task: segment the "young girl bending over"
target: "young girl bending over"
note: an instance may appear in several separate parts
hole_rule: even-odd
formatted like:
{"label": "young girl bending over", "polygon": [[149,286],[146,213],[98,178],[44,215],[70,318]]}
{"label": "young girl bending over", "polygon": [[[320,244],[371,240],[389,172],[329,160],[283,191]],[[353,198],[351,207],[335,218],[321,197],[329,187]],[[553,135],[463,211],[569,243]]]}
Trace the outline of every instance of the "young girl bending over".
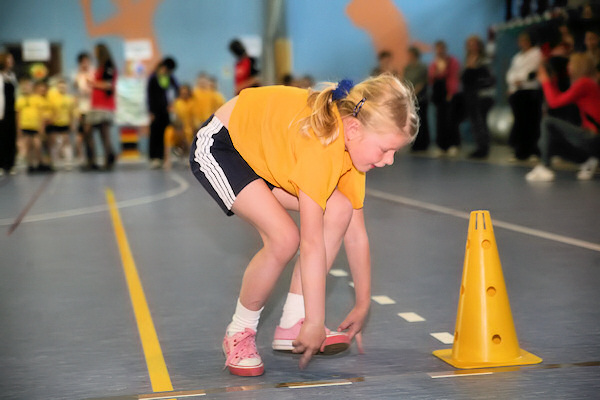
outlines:
{"label": "young girl bending over", "polygon": [[[351,81],[330,84],[320,91],[278,86],[247,89],[221,107],[199,130],[192,144],[190,163],[194,175],[228,215],[236,214],[252,225],[262,237],[263,246],[250,261],[245,271],[235,313],[226,331],[223,346],[229,371],[234,375],[257,376],[265,371],[255,343],[255,337],[261,311],[285,266],[300,249],[280,324],[276,331],[272,347],[302,353],[299,367],[304,368],[316,352],[333,353],[346,349],[356,334],[360,346],[360,334],[370,306],[370,263],[369,246],[364,220],[365,173],[373,168],[393,164],[394,153],[414,140],[419,124],[412,90],[394,76],[383,74],[353,86]],[[326,277],[343,240],[355,286],[356,304],[334,333],[325,328],[325,293]],[[296,225],[287,210],[299,210],[300,230]]]}

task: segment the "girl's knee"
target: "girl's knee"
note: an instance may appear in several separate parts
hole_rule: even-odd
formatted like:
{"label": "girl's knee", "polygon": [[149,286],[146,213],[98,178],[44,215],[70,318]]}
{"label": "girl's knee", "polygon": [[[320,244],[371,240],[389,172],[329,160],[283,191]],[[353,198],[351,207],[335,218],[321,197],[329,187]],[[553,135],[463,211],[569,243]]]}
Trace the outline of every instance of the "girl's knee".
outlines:
{"label": "girl's knee", "polygon": [[286,263],[296,254],[300,243],[300,234],[298,228],[293,224],[277,231],[276,233],[265,240],[265,247],[269,249],[277,258]]}

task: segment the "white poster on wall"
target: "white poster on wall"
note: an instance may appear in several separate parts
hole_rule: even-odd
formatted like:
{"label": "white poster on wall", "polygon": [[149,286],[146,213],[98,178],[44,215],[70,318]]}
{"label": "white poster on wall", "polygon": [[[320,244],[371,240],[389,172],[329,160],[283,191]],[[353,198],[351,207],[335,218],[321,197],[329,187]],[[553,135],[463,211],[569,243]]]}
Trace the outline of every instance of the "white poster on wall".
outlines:
{"label": "white poster on wall", "polygon": [[244,46],[248,55],[256,58],[260,58],[262,54],[262,38],[257,35],[242,35],[239,39]]}
{"label": "white poster on wall", "polygon": [[22,44],[22,50],[23,60],[27,62],[32,61],[50,61],[50,44],[48,40],[42,39],[36,39],[34,40],[24,40]]}
{"label": "white poster on wall", "polygon": [[152,59],[153,54],[151,41],[147,39],[139,39],[133,40],[125,41],[124,45],[125,57],[126,60],[139,61]]}

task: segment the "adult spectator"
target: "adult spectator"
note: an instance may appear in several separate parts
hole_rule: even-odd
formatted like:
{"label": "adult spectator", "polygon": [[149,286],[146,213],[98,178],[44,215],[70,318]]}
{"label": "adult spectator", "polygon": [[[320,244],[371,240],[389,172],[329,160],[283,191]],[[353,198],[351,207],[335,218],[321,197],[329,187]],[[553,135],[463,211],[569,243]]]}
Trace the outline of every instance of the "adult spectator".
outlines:
{"label": "adult spectator", "polygon": [[394,68],[393,63],[393,57],[392,53],[386,50],[384,50],[378,53],[378,64],[372,71],[370,75],[375,76],[379,75],[383,73],[390,73],[397,76],[397,72]]}
{"label": "adult spectator", "polygon": [[175,99],[178,95],[179,86],[173,74],[177,66],[175,61],[172,57],[167,57],[160,62],[155,71],[149,78],[147,89],[148,107],[151,122],[150,125],[149,156],[151,168],[161,168],[164,157],[164,135],[166,127],[170,124],[169,110],[169,106]]}
{"label": "adult spectator", "polygon": [[540,134],[540,127],[542,96],[539,83],[536,79],[536,72],[541,65],[542,57],[541,50],[533,44],[530,34],[523,31],[518,37],[519,52],[513,56],[510,66],[506,74],[506,79],[508,86],[509,101],[514,117],[514,122],[509,139],[509,144],[514,148],[516,160],[525,160],[532,156],[540,155],[537,145]]}
{"label": "adult spectator", "polygon": [[235,86],[234,88],[236,96],[242,90],[246,88],[260,86],[259,75],[259,71],[256,64],[256,60],[248,55],[245,46],[237,39],[235,39],[230,42],[229,48],[232,54],[236,57],[235,72]]}
{"label": "adult spectator", "polygon": [[15,102],[15,93],[17,85],[15,74],[12,70],[14,66],[14,61],[13,56],[9,53],[0,53],[0,175],[6,173],[15,174],[16,142],[17,132],[16,125]]}
{"label": "adult spectator", "polygon": [[471,125],[471,130],[476,146],[475,150],[469,155],[470,158],[483,159],[488,157],[490,145],[490,136],[487,124],[487,115],[493,104],[493,100],[495,79],[492,75],[488,59],[485,53],[485,46],[483,40],[479,37],[474,35],[467,38],[465,46],[466,51],[465,67],[461,75],[467,115]]}
{"label": "adult spectator", "polygon": [[600,155],[600,87],[592,78],[595,71],[593,60],[585,53],[575,53],[570,58],[568,69],[573,83],[567,91],[561,92],[543,67],[538,71],[538,80],[541,82],[546,100],[550,107],[559,107],[569,104],[577,104],[581,114],[581,125],[575,125],[552,116],[544,116],[541,129],[542,133],[540,144],[542,162],[526,175],[527,181],[550,181],[554,179],[555,175],[551,168],[551,157],[557,155],[567,160],[581,164],[577,177],[580,181],[592,179],[597,168]]}
{"label": "adult spectator", "polygon": [[435,43],[435,54],[434,59],[429,67],[428,74],[429,83],[432,88],[431,100],[436,107],[436,143],[439,148],[440,153],[455,157],[458,153],[458,147],[460,144],[460,137],[459,126],[461,110],[456,108],[458,97],[460,65],[457,59],[447,53],[447,47],[445,42],[440,40]]}
{"label": "adult spectator", "polygon": [[99,169],[96,165],[96,156],[93,135],[94,129],[98,129],[100,133],[104,152],[105,163],[104,168],[109,171],[114,166],[115,160],[115,155],[111,141],[111,128],[113,123],[116,106],[115,96],[117,77],[117,70],[115,66],[110,52],[107,46],[102,43],[95,45],[94,52],[97,66],[94,73],[93,80],[89,82],[92,88],[90,106],[90,110],[86,119],[84,131],[86,132],[86,144],[89,149],[87,169]]}

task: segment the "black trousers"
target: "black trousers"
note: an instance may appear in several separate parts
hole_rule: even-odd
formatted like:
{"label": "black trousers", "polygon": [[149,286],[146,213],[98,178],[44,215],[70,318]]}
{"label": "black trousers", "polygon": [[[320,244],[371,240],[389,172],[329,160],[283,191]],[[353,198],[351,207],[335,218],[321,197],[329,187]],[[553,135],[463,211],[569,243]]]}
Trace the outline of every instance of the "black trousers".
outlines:
{"label": "black trousers", "polygon": [[149,152],[149,159],[164,159],[164,134],[165,130],[170,123],[170,119],[168,113],[162,113],[160,114],[154,114],[154,117],[150,125]]}
{"label": "black trousers", "polygon": [[528,158],[532,155],[539,155],[540,153],[537,144],[540,137],[540,125],[542,113],[542,94],[540,90],[519,90],[509,96],[509,103],[513,112],[514,122],[509,139],[509,143],[514,149],[516,158],[523,160]]}
{"label": "black trousers", "polygon": [[11,170],[15,166],[16,150],[16,130],[15,115],[5,115],[4,119],[0,121],[0,169],[7,171]]}
{"label": "black trousers", "polygon": [[489,151],[490,143],[490,135],[487,124],[487,115],[493,104],[493,99],[490,97],[486,97],[480,96],[476,93],[466,93],[465,95],[466,109],[467,117],[471,125],[471,130],[476,147],[476,150],[487,153]]}
{"label": "black trousers", "polygon": [[440,149],[445,151],[452,146],[459,146],[460,142],[459,119],[455,111],[452,100],[450,101],[442,101],[436,104],[436,143]]}

